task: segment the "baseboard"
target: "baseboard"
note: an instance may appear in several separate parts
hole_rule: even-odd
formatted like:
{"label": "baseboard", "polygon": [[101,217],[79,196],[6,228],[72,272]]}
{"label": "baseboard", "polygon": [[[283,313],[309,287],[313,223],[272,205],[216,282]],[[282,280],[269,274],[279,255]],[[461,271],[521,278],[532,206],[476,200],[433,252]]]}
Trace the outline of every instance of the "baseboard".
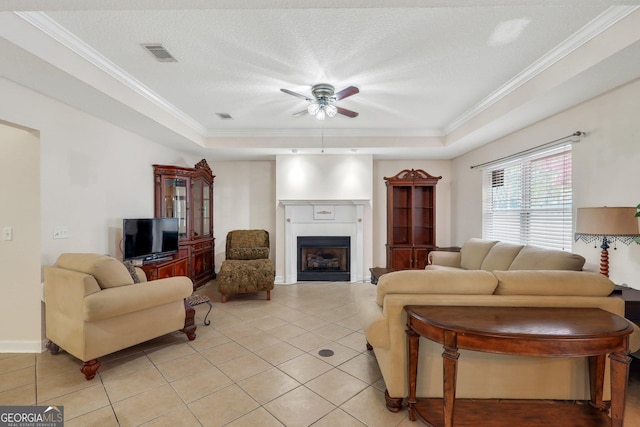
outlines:
{"label": "baseboard", "polygon": [[[345,282],[346,283],[355,283],[368,282],[372,281],[370,276],[357,276],[356,280]],[[275,277],[275,281],[274,283],[278,285],[292,285],[296,284],[296,282],[290,283],[285,283],[283,277],[281,276],[277,276]]]}
{"label": "baseboard", "polygon": [[39,341],[10,341],[6,340],[4,341],[0,341],[0,353],[41,353],[46,350],[45,344],[47,342],[43,340]]}

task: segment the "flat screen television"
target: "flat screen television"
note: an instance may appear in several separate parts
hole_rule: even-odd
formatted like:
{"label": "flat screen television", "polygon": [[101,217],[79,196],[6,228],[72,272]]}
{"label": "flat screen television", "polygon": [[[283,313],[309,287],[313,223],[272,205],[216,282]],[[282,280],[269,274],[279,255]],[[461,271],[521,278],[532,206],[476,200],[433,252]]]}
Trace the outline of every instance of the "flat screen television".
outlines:
{"label": "flat screen television", "polygon": [[123,219],[123,256],[124,260],[138,260],[149,261],[167,257],[178,251],[178,218],[141,218],[139,219]]}

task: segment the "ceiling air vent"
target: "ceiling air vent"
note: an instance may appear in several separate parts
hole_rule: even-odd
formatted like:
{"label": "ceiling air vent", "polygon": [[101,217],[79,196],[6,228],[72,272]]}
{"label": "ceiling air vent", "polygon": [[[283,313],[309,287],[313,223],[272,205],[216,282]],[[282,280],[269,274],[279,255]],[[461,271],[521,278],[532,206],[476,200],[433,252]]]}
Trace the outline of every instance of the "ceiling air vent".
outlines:
{"label": "ceiling air vent", "polygon": [[177,62],[176,58],[171,55],[162,44],[155,43],[157,44],[142,44],[143,47],[155,57],[158,61],[163,62]]}
{"label": "ceiling air vent", "polygon": [[221,119],[226,120],[231,120],[233,119],[231,115],[228,113],[216,113]]}

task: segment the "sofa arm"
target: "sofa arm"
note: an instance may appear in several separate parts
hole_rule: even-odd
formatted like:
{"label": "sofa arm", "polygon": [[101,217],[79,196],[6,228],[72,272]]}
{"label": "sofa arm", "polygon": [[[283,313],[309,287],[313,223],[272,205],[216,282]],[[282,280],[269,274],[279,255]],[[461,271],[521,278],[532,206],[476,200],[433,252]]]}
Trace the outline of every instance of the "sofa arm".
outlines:
{"label": "sofa arm", "polygon": [[50,266],[44,266],[44,294],[46,303],[50,311],[61,311],[68,315],[72,313],[77,314],[82,304],[83,299],[87,296],[102,291],[94,277],[88,274]]}
{"label": "sofa arm", "polygon": [[354,285],[354,297],[358,314],[367,342],[374,347],[388,348],[390,342],[389,338],[388,321],[383,312],[383,308],[375,303],[376,293],[377,290],[376,286],[368,283]]}
{"label": "sofa arm", "polygon": [[438,265],[443,266],[460,268],[461,258],[460,252],[440,251],[431,251],[428,256],[428,265]]}
{"label": "sofa arm", "polygon": [[191,295],[193,288],[192,282],[188,277],[178,276],[148,282],[106,289],[88,296],[83,300],[83,316],[85,321],[94,321],[119,316],[125,314],[182,300]]}

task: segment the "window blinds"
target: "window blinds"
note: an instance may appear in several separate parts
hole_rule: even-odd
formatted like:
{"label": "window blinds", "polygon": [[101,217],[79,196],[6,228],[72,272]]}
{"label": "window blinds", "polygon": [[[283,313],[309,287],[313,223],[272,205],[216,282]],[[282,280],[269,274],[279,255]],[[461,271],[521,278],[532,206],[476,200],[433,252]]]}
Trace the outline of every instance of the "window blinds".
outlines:
{"label": "window blinds", "polygon": [[566,142],[561,145],[531,153],[486,167],[483,171],[483,238],[523,244],[530,244],[554,249],[571,250],[572,240],[572,183],[571,142]]}

